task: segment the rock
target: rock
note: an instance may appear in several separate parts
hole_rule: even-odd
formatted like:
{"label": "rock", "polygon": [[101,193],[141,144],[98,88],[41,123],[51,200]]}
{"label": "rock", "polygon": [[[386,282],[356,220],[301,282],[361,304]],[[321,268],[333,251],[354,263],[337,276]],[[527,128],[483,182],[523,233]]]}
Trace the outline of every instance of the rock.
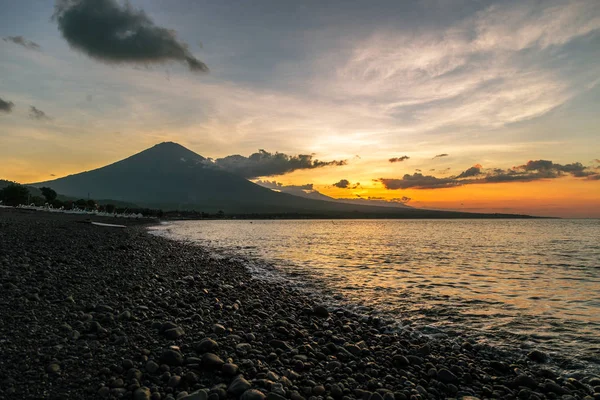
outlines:
{"label": "rock", "polygon": [[50,364],[46,367],[46,372],[49,374],[58,374],[60,371],[60,367],[58,364],[54,363]]}
{"label": "rock", "polygon": [[151,394],[150,389],[146,387],[141,387],[137,389],[136,389],[133,394],[133,400],[150,400]]}
{"label": "rock", "polygon": [[383,400],[383,398],[378,392],[374,392],[369,398],[369,400]]}
{"label": "rock", "polygon": [[167,385],[170,387],[175,388],[179,386],[181,382],[181,376],[175,375],[174,375],[170,377],[170,378]]}
{"label": "rock", "polygon": [[224,364],[224,361],[219,357],[215,354],[211,353],[205,353],[202,358],[202,364],[204,367],[209,369],[220,370]]}
{"label": "rock", "polygon": [[104,386],[100,388],[97,393],[99,397],[103,398],[107,398],[110,394],[110,388],[106,386]]}
{"label": "rock", "polygon": [[224,363],[222,367],[222,373],[227,376],[235,376],[237,373],[239,369],[239,368],[236,364],[230,363]]}
{"label": "rock", "polygon": [[450,371],[444,368],[441,368],[443,369],[438,370],[437,376],[438,380],[444,383],[452,383],[457,381],[458,379],[456,375]]}
{"label": "rock", "polygon": [[213,327],[213,332],[214,332],[219,335],[221,335],[225,334],[227,330],[226,329],[223,325],[219,324],[214,324]]}
{"label": "rock", "polygon": [[194,392],[185,396],[180,399],[182,400],[208,400],[208,396],[209,397],[207,392],[203,390],[199,390],[199,391]]}
{"label": "rock", "polygon": [[249,389],[244,392],[241,397],[241,400],[264,400],[266,396],[260,391],[256,389]]}
{"label": "rock", "polygon": [[313,308],[313,312],[317,317],[322,318],[327,318],[329,317],[329,313],[328,309],[325,306],[321,305],[317,305]]}
{"label": "rock", "polygon": [[529,387],[527,388],[533,389],[537,388],[538,384],[538,382],[533,378],[527,375],[522,374],[515,377],[515,378],[513,382],[515,386]]}
{"label": "rock", "polygon": [[548,356],[544,353],[538,350],[534,350],[527,354],[528,358],[535,362],[540,363],[546,363],[548,360]]}
{"label": "rock", "polygon": [[183,365],[183,363],[184,359],[182,354],[178,351],[172,349],[168,349],[163,352],[160,358],[160,362],[167,365],[172,366],[179,366]]}
{"label": "rock", "polygon": [[285,400],[287,399],[283,396],[279,394],[273,392],[269,392],[267,395],[267,400]]}
{"label": "rock", "polygon": [[325,389],[323,385],[317,385],[312,388],[312,393],[317,396],[319,396],[325,393],[326,390]]}
{"label": "rock", "polygon": [[570,391],[562,387],[556,383],[550,380],[546,380],[543,384],[543,389],[545,392],[549,392],[554,393],[559,395],[563,395],[570,394]]}
{"label": "rock", "polygon": [[410,363],[406,356],[400,355],[394,355],[393,357],[393,361],[396,366],[399,367],[405,367],[409,365]]}
{"label": "rock", "polygon": [[131,319],[132,315],[130,311],[125,311],[118,315],[118,320],[123,321],[127,321]]}
{"label": "rock", "polygon": [[237,377],[232,380],[228,388],[227,387],[227,392],[237,397],[241,395],[247,390],[250,389],[251,385],[242,375],[238,375]]}
{"label": "rock", "polygon": [[167,339],[174,340],[184,335],[184,330],[180,327],[176,327],[164,331],[163,334]]}
{"label": "rock", "polygon": [[146,363],[145,369],[148,373],[152,374],[156,373],[159,369],[159,365],[155,362],[151,360]]}
{"label": "rock", "polygon": [[331,394],[335,399],[339,399],[340,398],[343,396],[343,391],[339,385],[335,384],[332,384],[330,390]]}
{"label": "rock", "polygon": [[212,339],[210,338],[204,338],[199,342],[194,344],[194,348],[198,353],[202,353],[211,352],[217,349],[218,347],[218,343]]}

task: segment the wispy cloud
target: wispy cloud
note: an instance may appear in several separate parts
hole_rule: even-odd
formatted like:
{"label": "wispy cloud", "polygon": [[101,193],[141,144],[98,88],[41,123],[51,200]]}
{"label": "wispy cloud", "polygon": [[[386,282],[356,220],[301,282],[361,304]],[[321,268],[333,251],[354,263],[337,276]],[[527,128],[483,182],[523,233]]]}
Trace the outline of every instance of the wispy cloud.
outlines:
{"label": "wispy cloud", "polygon": [[51,119],[51,118],[43,111],[39,109],[34,106],[30,106],[29,118],[37,120],[42,121],[52,120]]}
{"label": "wispy cloud", "polygon": [[328,66],[333,72],[314,82],[321,94],[326,88],[338,98],[353,98],[374,106],[387,115],[401,121],[407,127],[430,129],[451,126],[494,128],[540,116],[564,103],[575,95],[589,88],[589,78],[598,76],[599,65],[578,66],[580,74],[567,74],[562,68],[574,68],[573,64],[555,62],[562,57],[556,48],[600,29],[598,2],[593,0],[567,2],[557,1],[537,2],[533,1],[503,2],[480,11],[451,26],[437,30],[425,29],[419,30],[381,29],[368,38],[357,41],[345,58],[336,58],[334,64]]}
{"label": "wispy cloud", "polygon": [[41,46],[38,44],[30,40],[25,39],[23,36],[9,36],[3,38],[3,41],[7,42],[11,42],[31,50],[40,50]]}
{"label": "wispy cloud", "polygon": [[447,157],[449,156],[449,154],[443,153],[441,154],[439,154],[433,157],[433,159]]}
{"label": "wispy cloud", "polygon": [[424,175],[420,173],[406,174],[401,178],[381,178],[377,180],[390,190],[411,188],[418,189],[434,189],[447,188],[472,184],[485,184],[509,182],[528,182],[547,179],[553,179],[568,176],[590,180],[599,180],[600,174],[578,162],[567,164],[558,164],[548,160],[535,160],[519,166],[508,169],[496,168],[485,170],[479,163],[457,175],[445,178],[428,175]]}
{"label": "wispy cloud", "polygon": [[198,72],[208,72],[208,66],[191,54],[187,45],[177,39],[174,31],[157,26],[143,10],[137,10],[128,2],[123,5],[114,0],[57,0],[55,13],[54,17],[63,36],[72,47],[100,61],[111,63],[156,63],[168,61],[178,61],[186,63],[191,71]]}

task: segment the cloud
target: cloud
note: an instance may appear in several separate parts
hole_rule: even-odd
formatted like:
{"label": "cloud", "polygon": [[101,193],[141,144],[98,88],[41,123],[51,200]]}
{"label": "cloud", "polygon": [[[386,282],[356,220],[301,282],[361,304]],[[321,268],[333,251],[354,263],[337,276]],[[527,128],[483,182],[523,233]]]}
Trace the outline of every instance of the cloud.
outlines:
{"label": "cloud", "polygon": [[296,170],[320,168],[330,166],[339,166],[346,165],[346,161],[326,161],[313,160],[313,155],[303,155],[303,154],[291,156],[279,152],[271,153],[262,149],[246,158],[240,155],[233,155],[214,160],[207,160],[207,164],[216,166],[230,172],[247,178],[251,178],[280,175],[292,172]]}
{"label": "cloud", "polygon": [[433,159],[447,157],[449,156],[449,154],[443,153],[444,154],[439,154],[433,157]]}
{"label": "cloud", "polygon": [[272,189],[279,190],[286,189],[301,190],[310,191],[314,190],[314,184],[294,185],[285,185],[280,182],[275,181],[261,180],[257,180],[253,182],[259,185]]}
{"label": "cloud", "polygon": [[457,176],[457,179],[471,177],[480,175],[481,173],[482,166],[479,164],[477,164],[472,167],[466,170]]}
{"label": "cloud", "polygon": [[208,68],[205,64],[193,56],[187,45],[177,39],[174,31],[158,26],[141,10],[137,10],[127,2],[123,6],[114,0],[57,0],[54,17],[58,24],[58,28],[71,47],[84,53],[93,58],[108,63],[159,63],[169,61],[179,61],[187,64],[190,70],[194,72],[207,72]]}
{"label": "cloud", "polygon": [[600,159],[594,159],[593,161],[596,163],[600,164]]}
{"label": "cloud", "polygon": [[6,42],[11,42],[15,44],[19,45],[31,50],[39,50],[41,49],[40,45],[32,41],[26,39],[22,36],[10,36],[2,38]]}
{"label": "cloud", "polygon": [[355,189],[359,187],[360,185],[360,183],[358,182],[354,184],[353,184],[349,181],[346,179],[341,179],[341,180],[333,184],[332,186],[343,189]]}
{"label": "cloud", "polygon": [[14,107],[14,103],[10,101],[4,100],[0,98],[0,112],[11,113]]}
{"label": "cloud", "polygon": [[508,169],[495,168],[484,171],[479,163],[455,176],[441,178],[429,175],[422,175],[421,173],[407,174],[397,179],[381,178],[377,181],[382,183],[386,189],[394,190],[399,189],[435,189],[455,187],[471,184],[485,184],[509,182],[528,182],[547,179],[552,179],[569,176],[591,180],[600,180],[600,174],[578,162],[567,164],[559,164],[546,160],[533,160],[519,166]]}
{"label": "cloud", "polygon": [[[447,24],[441,23],[423,28],[379,27],[369,36],[350,41],[346,51],[339,51],[325,67],[322,77],[315,79],[315,91],[323,92],[329,89],[338,98],[359,98],[362,102],[377,106],[382,113],[396,120],[405,127],[421,131],[460,127],[492,129],[541,116],[590,88],[590,82],[596,79],[600,68],[589,59],[582,60],[578,47],[569,45],[577,40],[596,33],[600,30],[597,0],[548,0],[543,2],[523,0],[496,2],[473,13],[464,13],[463,19]],[[579,59],[577,63],[565,61]]]}
{"label": "cloud", "polygon": [[49,120],[51,119],[46,113],[41,110],[40,110],[34,106],[30,106],[30,109],[29,116],[31,119],[40,120]]}
{"label": "cloud", "polygon": [[400,179],[395,179],[381,178],[379,181],[383,184],[386,189],[391,189],[391,190],[412,188],[419,189],[429,189],[444,188],[457,186],[460,184],[453,178],[439,178],[432,176],[424,175],[421,173],[415,173],[412,175],[406,174]]}
{"label": "cloud", "polygon": [[391,163],[402,162],[411,158],[405,155],[400,157],[390,158],[389,161]]}

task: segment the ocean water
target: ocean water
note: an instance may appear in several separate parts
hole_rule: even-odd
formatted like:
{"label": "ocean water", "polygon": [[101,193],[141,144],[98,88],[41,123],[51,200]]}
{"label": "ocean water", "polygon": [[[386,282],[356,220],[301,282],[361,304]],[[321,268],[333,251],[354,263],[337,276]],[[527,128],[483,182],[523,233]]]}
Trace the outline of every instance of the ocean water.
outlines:
{"label": "ocean water", "polygon": [[279,220],[251,221],[220,220],[171,222],[152,228],[152,232],[178,240],[194,242],[211,248],[215,256],[243,258],[256,276],[287,281],[310,292],[317,292],[358,311],[376,313],[396,319],[401,327],[409,326],[431,336],[460,335],[509,350],[525,352],[534,348],[548,352],[555,366],[567,370],[583,370],[600,373],[600,220]]}

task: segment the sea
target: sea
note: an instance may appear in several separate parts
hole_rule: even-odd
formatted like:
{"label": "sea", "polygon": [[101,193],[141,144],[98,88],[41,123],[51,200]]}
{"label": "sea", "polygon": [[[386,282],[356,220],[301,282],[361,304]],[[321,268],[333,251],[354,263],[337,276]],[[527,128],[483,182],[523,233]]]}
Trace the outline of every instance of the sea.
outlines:
{"label": "sea", "polygon": [[409,328],[432,337],[462,337],[505,350],[525,353],[537,349],[548,353],[553,366],[564,371],[600,374],[600,220],[529,219],[525,220],[213,220],[168,222],[151,228],[152,233],[180,241],[196,243],[209,249],[215,257],[243,260],[256,278],[283,282],[357,312],[394,319],[399,329]]}

